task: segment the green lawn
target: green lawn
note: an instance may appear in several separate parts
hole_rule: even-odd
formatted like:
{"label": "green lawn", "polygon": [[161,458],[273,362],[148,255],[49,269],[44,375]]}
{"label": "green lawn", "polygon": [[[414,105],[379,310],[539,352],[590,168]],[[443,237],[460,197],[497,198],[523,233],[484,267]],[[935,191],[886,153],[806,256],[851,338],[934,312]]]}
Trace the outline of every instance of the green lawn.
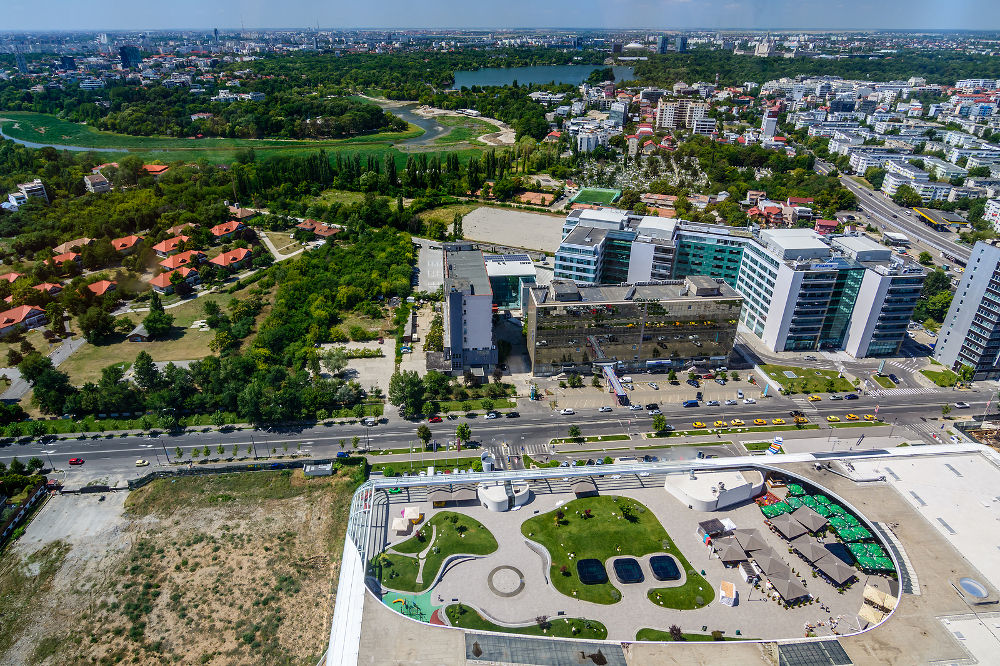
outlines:
{"label": "green lawn", "polygon": [[[465,412],[470,411],[483,410],[482,403],[482,399],[470,399],[463,401],[441,401],[437,402],[429,401],[423,404],[427,413],[434,413]],[[496,399],[485,399],[493,402],[493,409],[513,409],[517,406],[514,400],[503,398]]]}
{"label": "green lawn", "polygon": [[427,588],[435,579],[444,560],[454,554],[484,555],[494,552],[498,546],[496,540],[487,528],[473,518],[456,512],[442,511],[430,518],[420,529],[429,540],[433,525],[437,527],[433,543],[421,542],[416,535],[395,548],[401,552],[418,554],[429,545],[433,546],[426,558],[423,571],[423,583],[415,582],[418,568],[417,559],[405,555],[385,553],[373,560],[373,567],[379,580],[390,589],[409,592],[418,592]]}
{"label": "green lawn", "polygon": [[[610,582],[614,573],[609,571],[609,583],[593,585],[582,585],[577,575],[576,563],[581,559],[595,558],[603,562],[615,555],[639,557],[651,553],[666,552],[676,557],[680,565],[687,573],[686,584],[661,593],[670,601],[665,606],[679,609],[701,607],[713,599],[712,588],[690,565],[654,515],[642,504],[632,499],[613,496],[600,496],[574,500],[556,510],[531,518],[522,524],[522,534],[547,548],[552,558],[550,576],[556,589],[568,596],[595,603],[612,604],[620,600],[622,593]],[[623,518],[623,507],[630,507],[629,518]],[[592,518],[584,518],[584,511],[590,509]],[[563,518],[557,522],[558,513],[563,513]],[[702,603],[696,603],[695,598],[700,596]]]}
{"label": "green lawn", "polygon": [[[845,378],[840,378],[837,371],[768,364],[759,367],[778,383],[795,393],[849,392],[856,388]],[[795,372],[796,378],[790,378],[785,375],[785,371]]]}
{"label": "green lawn", "polygon": [[887,377],[874,374],[872,376],[873,381],[874,381],[883,388],[890,389],[895,388],[895,384]]}
{"label": "green lawn", "polygon": [[547,619],[544,627],[537,624],[520,627],[509,627],[497,625],[487,620],[472,608],[461,604],[451,604],[445,610],[450,623],[454,626],[472,630],[489,631],[528,635],[593,640],[603,640],[607,638],[607,629],[601,622],[577,618],[559,618]]}
{"label": "green lawn", "polygon": [[478,143],[478,137],[500,131],[497,127],[489,123],[475,118],[463,116],[438,116],[434,118],[439,124],[452,128],[449,133],[435,140],[434,144],[445,145],[465,142]]}
{"label": "green lawn", "polygon": [[951,387],[955,385],[958,380],[958,375],[952,371],[945,368],[941,370],[922,370],[921,373],[933,381],[937,386],[944,387]]}
{"label": "green lawn", "polygon": [[884,423],[880,422],[859,421],[837,422],[828,424],[833,428],[842,428],[865,427],[869,427],[885,425]]}
{"label": "green lawn", "polygon": [[[636,641],[674,642],[674,640],[668,631],[647,628],[643,628],[638,631],[636,635]],[[682,633],[682,642],[707,642],[715,640],[710,634]],[[742,640],[737,638],[723,637],[722,640],[727,641]]]}
{"label": "green lawn", "polygon": [[614,435],[593,436],[589,436],[578,438],[557,438],[550,440],[550,444],[568,444],[585,443],[611,441],[616,441],[629,440],[630,436],[623,434],[612,434]]}
{"label": "green lawn", "polygon": [[860,185],[872,191],[874,188],[868,180],[863,177],[859,176],[848,176],[853,180]]}

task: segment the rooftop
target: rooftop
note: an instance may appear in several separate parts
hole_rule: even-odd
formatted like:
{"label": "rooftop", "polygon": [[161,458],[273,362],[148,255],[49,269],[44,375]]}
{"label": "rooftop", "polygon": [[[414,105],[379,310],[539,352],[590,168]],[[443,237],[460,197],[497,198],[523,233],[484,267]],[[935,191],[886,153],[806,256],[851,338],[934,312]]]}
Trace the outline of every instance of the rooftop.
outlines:
{"label": "rooftop", "polygon": [[773,229],[760,231],[760,237],[765,245],[779,255],[783,259],[801,259],[821,258],[830,256],[831,252],[830,248],[813,229]]}
{"label": "rooftop", "polygon": [[477,295],[492,294],[492,289],[488,277],[483,253],[479,250],[473,249],[471,245],[458,243],[447,243],[442,245],[444,250],[444,289],[446,293],[454,289],[461,291],[471,290],[471,293]]}
{"label": "rooftop", "polygon": [[530,290],[535,303],[554,305],[567,302],[606,304],[642,301],[664,301],[693,300],[709,298],[741,299],[742,297],[729,285],[706,276],[694,276],[683,280],[643,283],[632,285],[580,285],[568,280],[553,280],[549,286],[534,287]]}

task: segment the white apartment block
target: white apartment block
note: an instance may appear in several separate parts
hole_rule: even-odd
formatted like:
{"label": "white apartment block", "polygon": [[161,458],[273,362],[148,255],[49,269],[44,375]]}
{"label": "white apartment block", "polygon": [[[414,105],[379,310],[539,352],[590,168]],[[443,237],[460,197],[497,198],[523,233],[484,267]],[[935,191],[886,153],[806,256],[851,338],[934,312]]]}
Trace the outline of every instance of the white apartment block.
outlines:
{"label": "white apartment block", "polygon": [[1000,232],[1000,199],[989,199],[986,203],[985,211],[983,216],[986,221],[990,222],[994,230]]}

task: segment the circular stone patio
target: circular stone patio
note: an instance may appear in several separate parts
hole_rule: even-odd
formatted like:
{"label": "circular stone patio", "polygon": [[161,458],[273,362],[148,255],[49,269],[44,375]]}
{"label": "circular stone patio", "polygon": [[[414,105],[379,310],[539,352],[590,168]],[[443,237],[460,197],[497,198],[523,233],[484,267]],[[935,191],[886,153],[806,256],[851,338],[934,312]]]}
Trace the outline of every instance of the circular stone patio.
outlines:
{"label": "circular stone patio", "polygon": [[495,594],[501,597],[508,598],[518,595],[525,588],[524,576],[522,572],[513,566],[504,565],[495,568],[488,574],[487,581],[490,590]]}

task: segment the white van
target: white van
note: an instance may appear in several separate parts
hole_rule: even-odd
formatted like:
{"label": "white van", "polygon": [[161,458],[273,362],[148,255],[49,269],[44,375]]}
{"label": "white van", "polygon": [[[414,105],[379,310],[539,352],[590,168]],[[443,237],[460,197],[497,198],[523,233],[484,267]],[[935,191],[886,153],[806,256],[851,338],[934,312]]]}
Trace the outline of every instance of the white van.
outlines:
{"label": "white van", "polygon": [[632,383],[633,379],[629,376],[625,376],[620,378],[620,381],[624,383]]}

